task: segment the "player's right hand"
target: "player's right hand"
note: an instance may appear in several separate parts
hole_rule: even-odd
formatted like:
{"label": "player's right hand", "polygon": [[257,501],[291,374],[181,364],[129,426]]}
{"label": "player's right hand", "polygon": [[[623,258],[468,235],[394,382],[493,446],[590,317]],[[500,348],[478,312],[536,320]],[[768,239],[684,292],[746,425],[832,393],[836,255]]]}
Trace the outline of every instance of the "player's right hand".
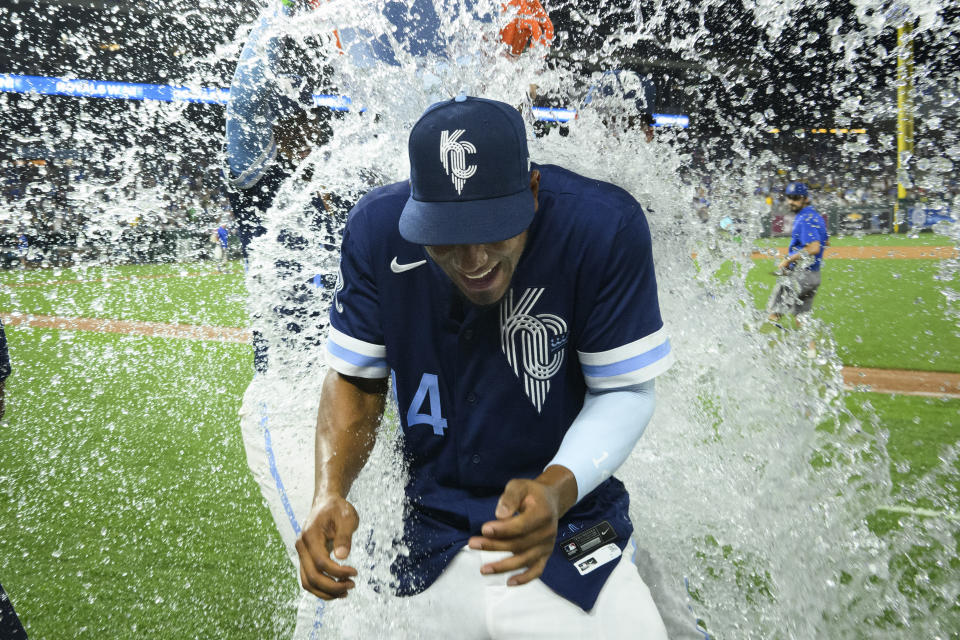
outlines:
{"label": "player's right hand", "polygon": [[310,515],[295,544],[300,560],[300,577],[303,588],[325,601],[344,597],[356,584],[350,579],[358,574],[353,567],[341,564],[336,560],[343,560],[349,555],[352,536],[359,524],[357,512],[347,500],[336,494],[315,499]]}

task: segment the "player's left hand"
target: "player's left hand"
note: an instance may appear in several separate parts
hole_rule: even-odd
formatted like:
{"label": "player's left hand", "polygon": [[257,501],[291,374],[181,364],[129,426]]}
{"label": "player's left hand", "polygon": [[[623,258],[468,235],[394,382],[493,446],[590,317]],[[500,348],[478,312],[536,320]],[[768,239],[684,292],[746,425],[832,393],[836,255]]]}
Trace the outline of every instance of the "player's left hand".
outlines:
{"label": "player's left hand", "polygon": [[483,574],[511,572],[526,568],[526,570],[509,578],[507,586],[515,586],[527,583],[540,577],[553,550],[557,533],[558,521],[564,511],[558,490],[537,480],[523,479],[514,479],[507,484],[495,510],[496,520],[485,523],[481,529],[482,536],[473,536],[468,543],[470,548],[476,549],[513,552],[513,556],[480,567]]}

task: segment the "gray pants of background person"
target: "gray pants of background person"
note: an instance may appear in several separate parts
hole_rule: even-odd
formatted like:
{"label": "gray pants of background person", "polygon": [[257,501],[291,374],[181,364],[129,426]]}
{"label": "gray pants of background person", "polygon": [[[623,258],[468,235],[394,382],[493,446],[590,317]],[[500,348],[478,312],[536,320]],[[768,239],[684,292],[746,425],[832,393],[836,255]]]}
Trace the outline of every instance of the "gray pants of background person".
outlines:
{"label": "gray pants of background person", "polygon": [[666,578],[660,565],[646,549],[638,548],[635,560],[638,572],[649,590],[667,630],[670,640],[713,640],[713,636],[704,630],[698,622],[691,598],[686,592],[685,585]]}
{"label": "gray pants of background person", "polygon": [[802,270],[797,272],[791,272],[786,275],[779,277],[777,283],[772,292],[767,305],[767,313],[784,315],[788,314],[793,315],[808,312],[812,309],[813,299],[821,283],[821,271]]}

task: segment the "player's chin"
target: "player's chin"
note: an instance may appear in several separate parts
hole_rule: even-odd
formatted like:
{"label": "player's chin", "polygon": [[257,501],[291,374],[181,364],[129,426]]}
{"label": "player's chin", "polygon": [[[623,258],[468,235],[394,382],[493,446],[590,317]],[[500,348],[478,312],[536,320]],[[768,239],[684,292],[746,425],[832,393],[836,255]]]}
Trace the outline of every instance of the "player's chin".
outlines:
{"label": "player's chin", "polygon": [[468,281],[464,278],[458,278],[458,287],[466,298],[476,306],[487,306],[498,303],[505,294],[509,286],[510,276],[502,266],[498,265],[496,272],[490,280],[481,283]]}
{"label": "player's chin", "polygon": [[479,293],[469,293],[464,291],[465,295],[471,303],[477,306],[490,306],[499,303],[502,299],[506,292],[506,286],[495,291]]}

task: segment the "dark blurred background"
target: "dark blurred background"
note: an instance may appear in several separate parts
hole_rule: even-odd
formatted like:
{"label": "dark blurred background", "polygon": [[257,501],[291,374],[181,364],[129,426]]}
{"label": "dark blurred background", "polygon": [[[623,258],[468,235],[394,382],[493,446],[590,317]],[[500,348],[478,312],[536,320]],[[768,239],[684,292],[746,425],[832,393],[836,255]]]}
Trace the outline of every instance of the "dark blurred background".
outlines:
{"label": "dark blurred background", "polygon": [[[861,207],[864,229],[881,230],[888,223],[896,181],[896,29],[884,28],[877,38],[868,36],[852,2],[807,4],[762,26],[742,3],[684,2],[568,1],[545,3],[557,32],[547,63],[582,76],[585,90],[593,74],[612,69],[631,69],[655,86],[657,112],[690,116],[690,126],[675,142],[691,155],[690,172],[700,172],[703,197],[691,205],[702,219],[710,201],[711,178],[736,150],[756,158],[769,151],[768,175],[756,183],[757,195],[768,199],[772,215],[769,233],[784,230],[774,224],[779,191],[788,179],[804,179],[836,206]],[[138,101],[0,93],[2,199],[8,214],[0,222],[8,264],[13,263],[15,238],[24,233],[46,261],[69,260],[90,216],[112,203],[156,192],[141,215],[117,213],[119,225],[154,215],[151,228],[202,235],[227,215],[224,188],[218,167],[225,108],[216,104],[182,104],[177,122],[155,116],[156,104]],[[256,17],[260,5],[251,1],[185,0],[134,3],[105,0],[0,0],[0,73],[155,84],[228,86],[243,35],[240,29]],[[918,119],[925,118],[924,103],[939,103],[937,79],[958,73],[960,56],[955,48],[946,48],[941,33],[919,31],[915,39],[915,66],[920,71]],[[954,141],[956,109],[938,115],[943,125],[924,134],[929,153],[934,154]],[[80,187],[92,178],[108,184],[116,167],[129,168],[133,162],[139,169],[137,179],[87,197]],[[575,107],[580,95],[546,95],[538,103]],[[145,249],[141,259],[153,259],[170,251],[170,241]],[[942,11],[943,22],[957,22],[960,4]],[[861,50],[836,49],[836,41],[860,42]],[[959,189],[954,181],[944,186],[943,199],[950,200]],[[15,220],[8,213],[17,207],[30,215]]]}

